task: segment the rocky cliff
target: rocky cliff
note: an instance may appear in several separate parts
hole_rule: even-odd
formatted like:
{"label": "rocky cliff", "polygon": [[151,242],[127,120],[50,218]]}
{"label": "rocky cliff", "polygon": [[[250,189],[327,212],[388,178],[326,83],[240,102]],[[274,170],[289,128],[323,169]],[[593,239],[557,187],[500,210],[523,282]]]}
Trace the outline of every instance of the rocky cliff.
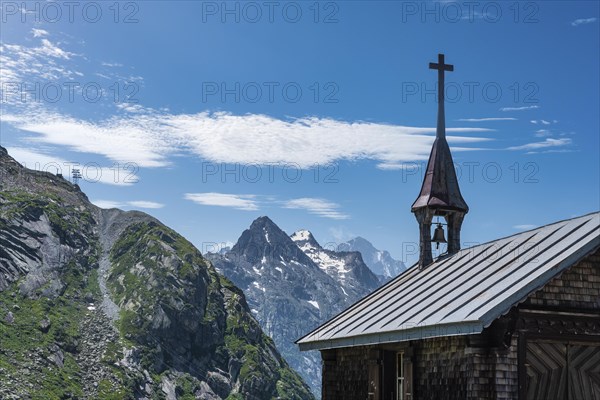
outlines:
{"label": "rocky cliff", "polygon": [[100,209],[92,205],[78,187],[52,174],[27,170],[16,162],[0,146],[0,399],[312,399],[309,389],[278,353],[272,340],[264,334],[250,311],[242,291],[217,272],[188,241],[155,219],[143,213]]}

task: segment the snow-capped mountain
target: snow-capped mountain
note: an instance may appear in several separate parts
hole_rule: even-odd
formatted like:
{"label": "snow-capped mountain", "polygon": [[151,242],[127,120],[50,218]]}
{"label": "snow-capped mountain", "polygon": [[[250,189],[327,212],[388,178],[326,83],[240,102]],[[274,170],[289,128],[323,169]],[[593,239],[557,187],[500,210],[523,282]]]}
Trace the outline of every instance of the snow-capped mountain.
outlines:
{"label": "snow-capped mountain", "polygon": [[223,254],[206,254],[218,271],[230,279],[244,291],[251,310],[267,334],[272,337],[277,347],[290,366],[296,370],[310,386],[316,395],[320,396],[321,374],[321,362],[319,352],[300,353],[294,342],[314,328],[343,310],[379,286],[379,281],[364,263],[359,253],[325,251],[308,231],[299,231],[290,237],[267,217],[260,217],[253,222],[249,229],[245,230],[230,251]]}
{"label": "snow-capped mountain", "polygon": [[360,253],[355,251],[342,251],[338,252],[322,248],[314,238],[311,232],[307,230],[300,230],[291,235],[291,238],[304,253],[322,270],[337,281],[346,295],[351,298],[358,300],[380,286],[380,281],[364,262]]}
{"label": "snow-capped mountain", "polygon": [[357,251],[361,253],[363,260],[370,269],[384,281],[386,281],[396,276],[405,270],[406,268],[405,264],[401,261],[393,259],[388,251],[376,249],[369,241],[361,237],[357,237],[339,245],[338,246],[338,251]]}

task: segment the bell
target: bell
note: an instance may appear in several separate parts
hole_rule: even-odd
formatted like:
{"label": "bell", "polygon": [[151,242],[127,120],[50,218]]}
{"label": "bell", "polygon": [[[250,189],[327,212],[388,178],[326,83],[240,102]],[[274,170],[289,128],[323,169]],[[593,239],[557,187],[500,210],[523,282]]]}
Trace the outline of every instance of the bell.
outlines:
{"label": "bell", "polygon": [[439,249],[439,244],[442,243],[447,243],[445,238],[444,235],[444,230],[441,223],[438,223],[438,225],[435,230],[434,233],[432,241],[436,243],[436,249]]}

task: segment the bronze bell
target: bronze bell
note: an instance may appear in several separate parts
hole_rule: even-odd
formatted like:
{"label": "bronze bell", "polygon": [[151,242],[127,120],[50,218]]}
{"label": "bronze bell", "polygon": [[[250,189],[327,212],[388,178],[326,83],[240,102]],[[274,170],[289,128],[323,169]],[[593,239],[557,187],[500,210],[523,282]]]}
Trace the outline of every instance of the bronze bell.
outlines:
{"label": "bronze bell", "polygon": [[447,243],[447,242],[444,236],[444,230],[441,223],[438,223],[438,225],[435,230],[434,233],[432,241],[436,243],[436,249],[439,249],[439,244],[442,243]]}

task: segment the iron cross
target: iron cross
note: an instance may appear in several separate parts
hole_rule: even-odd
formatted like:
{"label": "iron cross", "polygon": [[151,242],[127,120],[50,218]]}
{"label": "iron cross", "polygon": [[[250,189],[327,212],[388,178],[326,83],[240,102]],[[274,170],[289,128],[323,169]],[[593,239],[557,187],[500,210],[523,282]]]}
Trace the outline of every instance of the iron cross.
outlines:
{"label": "iron cross", "polygon": [[454,66],[449,64],[445,64],[445,58],[444,54],[438,54],[438,63],[429,63],[429,68],[438,70],[438,102],[443,103],[444,97],[444,81],[445,71],[454,71]]}
{"label": "iron cross", "polygon": [[444,90],[445,86],[444,81],[444,77],[445,71],[454,71],[454,66],[449,64],[445,64],[444,58],[444,54],[438,54],[438,63],[429,63],[429,68],[438,70],[438,117],[437,124],[436,137],[441,138],[445,138],[445,121],[444,98]]}

